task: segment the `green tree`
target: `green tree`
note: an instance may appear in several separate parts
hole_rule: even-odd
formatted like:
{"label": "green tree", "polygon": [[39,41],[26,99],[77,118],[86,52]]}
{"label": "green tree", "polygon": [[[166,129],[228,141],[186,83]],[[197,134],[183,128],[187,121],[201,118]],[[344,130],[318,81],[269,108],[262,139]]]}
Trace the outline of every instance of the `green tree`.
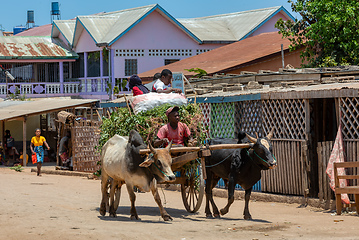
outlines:
{"label": "green tree", "polygon": [[357,65],[359,61],[359,49],[358,45],[359,39],[359,0],[289,0],[288,1],[291,5],[293,12],[299,13],[301,18],[294,21],[284,21],[280,18],[276,24],[276,26],[284,38],[288,38],[291,42],[290,49],[294,50],[304,46],[305,48],[301,53],[302,61],[307,60],[309,67],[325,67],[343,65]]}

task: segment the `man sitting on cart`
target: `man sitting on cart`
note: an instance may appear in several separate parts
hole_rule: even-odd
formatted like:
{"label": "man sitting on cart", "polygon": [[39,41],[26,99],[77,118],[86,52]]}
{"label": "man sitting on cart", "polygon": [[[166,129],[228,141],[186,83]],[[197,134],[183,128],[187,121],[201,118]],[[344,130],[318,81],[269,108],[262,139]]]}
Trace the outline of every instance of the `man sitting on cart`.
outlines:
{"label": "man sitting on cart", "polygon": [[168,119],[168,123],[160,128],[157,134],[158,139],[154,141],[154,146],[157,147],[161,146],[165,147],[172,140],[173,146],[185,146],[185,143],[188,143],[189,146],[195,144],[195,140],[192,139],[190,131],[188,127],[185,123],[180,122],[179,109],[178,105],[167,109],[166,114]]}

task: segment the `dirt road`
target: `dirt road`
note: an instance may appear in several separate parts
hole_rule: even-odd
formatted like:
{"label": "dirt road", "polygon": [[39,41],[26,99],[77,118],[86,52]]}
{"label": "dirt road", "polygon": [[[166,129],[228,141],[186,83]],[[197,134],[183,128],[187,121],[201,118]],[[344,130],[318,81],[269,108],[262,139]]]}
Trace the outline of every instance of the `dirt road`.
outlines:
{"label": "dirt road", "polygon": [[[126,189],[122,187],[122,196],[117,218],[104,217],[100,216],[98,210],[101,197],[100,190],[100,181],[79,177],[52,175],[45,174],[41,177],[37,177],[35,173],[31,173],[29,168],[20,173],[4,168],[0,168],[0,239],[143,239],[176,239],[180,240],[195,239],[323,239],[359,239],[359,215],[349,215],[336,216],[331,213],[312,208],[298,208],[299,204],[290,204],[259,202],[250,202],[250,208],[253,220],[249,221],[242,220],[243,201],[235,201],[229,213],[220,219],[205,219],[204,203],[198,214],[189,214],[184,209],[179,192],[165,190],[160,193],[162,199],[168,212],[174,219],[170,222],[165,222],[160,218],[158,209],[150,193],[137,193],[137,211],[142,221],[130,221],[129,216],[130,205]],[[220,208],[225,205],[226,199],[220,198],[214,198]]]}

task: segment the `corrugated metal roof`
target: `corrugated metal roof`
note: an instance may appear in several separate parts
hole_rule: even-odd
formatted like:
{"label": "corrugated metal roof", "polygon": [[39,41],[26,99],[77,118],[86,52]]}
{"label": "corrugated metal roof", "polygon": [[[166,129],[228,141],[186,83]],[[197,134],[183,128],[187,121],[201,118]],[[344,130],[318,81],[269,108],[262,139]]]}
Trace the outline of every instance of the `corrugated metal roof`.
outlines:
{"label": "corrugated metal roof", "polygon": [[355,83],[344,83],[322,84],[303,86],[281,87],[274,87],[257,89],[238,91],[233,91],[225,92],[217,91],[197,96],[197,102],[208,102],[210,98],[219,98],[223,100],[228,99],[235,96],[240,96],[242,97],[260,94],[260,99],[302,99],[323,98],[346,97],[358,97],[359,83]]}
{"label": "corrugated metal roof", "polygon": [[65,98],[63,99],[59,98],[55,98],[51,99],[48,98],[44,99],[29,101],[13,101],[9,100],[0,102],[0,121],[5,120],[12,120],[16,119],[20,117],[27,116],[37,115],[50,112],[58,111],[70,108],[83,106],[90,105],[99,101],[94,99],[73,99]]}
{"label": "corrugated metal roof", "polygon": [[[274,7],[234,13],[205,17],[189,19],[184,19],[178,20],[174,18],[161,7],[157,4],[151,5],[107,13],[100,13],[95,15],[81,16],[77,16],[76,21],[66,22],[67,25],[62,25],[65,21],[58,20],[54,21],[55,26],[61,31],[71,45],[76,45],[83,29],[86,29],[97,44],[104,45],[110,45],[122,36],[149,14],[153,11],[157,11],[171,22],[176,25],[192,38],[200,43],[204,41],[213,42],[228,42],[237,41],[247,37],[257,28],[266,22],[272,16],[281,10],[291,18],[292,16],[282,7]],[[59,32],[53,31],[53,37],[57,37]]]}
{"label": "corrugated metal roof", "polygon": [[0,37],[0,59],[4,60],[5,59],[75,59],[79,56],[74,52],[66,48],[64,44],[60,39],[48,37],[22,37],[13,36],[9,37]]}
{"label": "corrugated metal roof", "polygon": [[277,12],[282,7],[272,7],[270,8],[260,9],[254,10],[220,15],[205,17],[189,19],[178,19],[182,24],[191,31],[199,38],[203,41],[236,41],[240,40],[259,25],[265,21],[269,17],[273,14]]}
{"label": "corrugated metal roof", "polygon": [[76,20],[55,20],[54,23],[54,27],[52,30],[52,36],[54,37],[58,37],[60,32],[62,33],[62,34],[66,39],[71,46],[72,44],[74,31],[75,29]]}
{"label": "corrugated metal roof", "polygon": [[[173,72],[182,72],[186,75],[194,75],[185,69],[198,68],[205,70],[208,74],[212,74],[222,72],[230,68],[236,67],[241,65],[272,54],[279,53],[281,50],[281,44],[283,44],[284,50],[288,49],[290,41],[282,38],[282,36],[276,32],[269,33],[264,33],[216,49],[197,55],[166,65],[166,68],[170,69]],[[156,72],[161,72],[164,68],[163,66],[158,68],[138,74],[142,78],[152,78]]]}
{"label": "corrugated metal roof", "polygon": [[20,33],[16,34],[16,36],[51,36],[51,32],[52,24],[47,24],[45,25],[28,29]]}
{"label": "corrugated metal roof", "polygon": [[[80,38],[80,33],[77,33],[77,30],[81,32],[81,28],[85,28],[97,44],[109,44],[122,34],[127,30],[147,13],[153,9],[157,4],[152,5],[118,11],[106,13],[100,13],[95,15],[81,16],[76,17],[76,24],[74,28],[74,32],[72,33],[73,39],[71,44],[76,46],[79,36]],[[57,21],[54,22],[57,24]]]}
{"label": "corrugated metal roof", "polygon": [[101,42],[108,43],[112,42],[115,39],[129,28],[145,15],[147,13],[153,9],[156,5],[148,5],[150,6],[146,6],[142,7],[120,11],[110,15],[117,17],[117,21],[112,26],[110,31],[102,38]]}
{"label": "corrugated metal roof", "polygon": [[109,33],[118,32],[113,29],[115,27],[114,25],[118,19],[118,17],[110,16],[81,16],[76,19],[78,20],[90,33],[96,43],[101,43],[105,37]]}

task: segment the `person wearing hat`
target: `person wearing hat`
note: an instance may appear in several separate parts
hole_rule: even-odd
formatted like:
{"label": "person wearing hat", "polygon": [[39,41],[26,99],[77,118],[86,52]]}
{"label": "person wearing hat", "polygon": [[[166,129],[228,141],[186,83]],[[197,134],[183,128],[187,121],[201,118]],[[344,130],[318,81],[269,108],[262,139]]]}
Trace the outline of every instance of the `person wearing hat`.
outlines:
{"label": "person wearing hat", "polygon": [[190,135],[190,131],[188,127],[185,123],[180,122],[179,109],[178,105],[167,109],[166,114],[168,119],[168,123],[160,128],[157,134],[158,139],[154,141],[154,146],[157,147],[162,146],[166,146],[172,139],[172,144],[175,145],[180,146],[184,146],[187,141],[192,143],[192,139]]}
{"label": "person wearing hat", "polygon": [[152,87],[152,92],[163,93],[169,93],[173,92],[178,93],[182,93],[182,90],[177,88],[171,88],[170,85],[172,77],[172,73],[169,69],[165,69],[161,71],[160,78],[156,80]]}
{"label": "person wearing hat", "polygon": [[129,80],[129,87],[133,92],[133,96],[135,96],[149,93],[150,92],[148,88],[142,84],[142,80],[136,75],[132,75]]}

